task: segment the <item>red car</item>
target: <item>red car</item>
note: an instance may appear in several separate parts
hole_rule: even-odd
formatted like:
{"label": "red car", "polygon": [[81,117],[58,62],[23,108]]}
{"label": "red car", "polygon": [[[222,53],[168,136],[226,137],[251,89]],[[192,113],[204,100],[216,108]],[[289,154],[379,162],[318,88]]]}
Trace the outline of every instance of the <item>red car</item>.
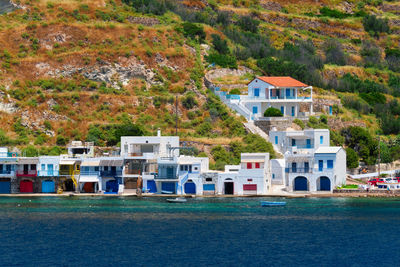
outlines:
{"label": "red car", "polygon": [[385,182],[384,179],[380,178],[373,178],[369,180],[368,183],[369,184],[375,186],[378,184],[376,183],[383,183]]}

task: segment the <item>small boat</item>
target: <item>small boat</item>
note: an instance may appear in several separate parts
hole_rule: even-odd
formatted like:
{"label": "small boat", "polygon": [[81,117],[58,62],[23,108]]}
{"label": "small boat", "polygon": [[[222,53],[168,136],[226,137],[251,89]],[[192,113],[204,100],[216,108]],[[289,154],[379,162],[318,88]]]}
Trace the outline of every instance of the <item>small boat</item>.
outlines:
{"label": "small boat", "polygon": [[178,196],[177,198],[171,199],[167,199],[166,198],[167,202],[174,203],[183,203],[188,201],[184,198],[180,197],[180,199]]}
{"label": "small boat", "polygon": [[265,201],[261,201],[261,206],[265,207],[280,206],[285,206],[286,204],[286,202],[275,202]]}
{"label": "small boat", "polygon": [[164,190],[160,192],[163,194],[172,194],[175,192],[170,191],[166,191]]}

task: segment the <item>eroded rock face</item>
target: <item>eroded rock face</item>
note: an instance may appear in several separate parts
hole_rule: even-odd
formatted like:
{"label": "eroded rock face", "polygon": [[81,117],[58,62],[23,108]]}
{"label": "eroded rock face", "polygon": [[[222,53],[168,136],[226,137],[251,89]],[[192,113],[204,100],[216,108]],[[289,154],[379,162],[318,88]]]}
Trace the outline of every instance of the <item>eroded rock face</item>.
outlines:
{"label": "eroded rock face", "polygon": [[126,19],[131,23],[137,24],[141,24],[147,26],[153,26],[159,24],[160,24],[160,22],[157,18],[141,17],[134,17],[130,16]]}
{"label": "eroded rock face", "polygon": [[[155,79],[156,74],[150,69],[142,62],[132,61],[125,65],[124,66],[116,63],[113,64],[105,61],[101,61],[93,66],[83,67],[77,67],[69,65],[65,65],[60,69],[49,70],[46,75],[53,77],[70,77],[76,74],[81,74],[86,78],[93,81],[102,82],[109,84],[113,87],[119,89],[119,83],[127,85],[131,79],[136,78],[140,78],[144,80],[150,85],[159,84],[161,83]],[[37,63],[37,68],[43,68],[48,66],[38,65]],[[162,63],[165,60],[161,59]]]}
{"label": "eroded rock face", "polygon": [[279,3],[272,1],[262,1],[260,4],[264,9],[278,12],[281,11],[282,7]]}

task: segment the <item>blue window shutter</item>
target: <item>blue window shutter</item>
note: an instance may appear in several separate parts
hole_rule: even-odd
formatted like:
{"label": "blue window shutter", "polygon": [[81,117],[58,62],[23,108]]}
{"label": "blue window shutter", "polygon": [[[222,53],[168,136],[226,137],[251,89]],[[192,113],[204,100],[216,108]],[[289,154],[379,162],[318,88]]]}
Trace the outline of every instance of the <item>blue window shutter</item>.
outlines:
{"label": "blue window shutter", "polygon": [[319,160],[319,171],[322,171],[323,169],[323,160]]}
{"label": "blue window shutter", "polygon": [[320,136],[320,144],[323,144],[323,136]]}
{"label": "blue window shutter", "polygon": [[329,169],[333,169],[333,160],[328,160],[327,163],[327,168]]}
{"label": "blue window shutter", "polygon": [[278,144],[278,136],[275,136],[275,144]]}

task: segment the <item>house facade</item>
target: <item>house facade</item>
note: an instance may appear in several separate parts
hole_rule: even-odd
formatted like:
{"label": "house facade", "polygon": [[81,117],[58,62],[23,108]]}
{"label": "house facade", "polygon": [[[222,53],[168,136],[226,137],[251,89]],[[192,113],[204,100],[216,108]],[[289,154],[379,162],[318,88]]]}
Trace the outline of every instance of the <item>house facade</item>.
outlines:
{"label": "house facade", "polygon": [[16,166],[18,154],[17,153],[13,153],[8,151],[8,148],[4,147],[0,147],[0,194],[4,194],[17,193],[18,187],[17,189],[16,182]]}
{"label": "house facade", "polygon": [[342,147],[332,147],[329,145],[330,139],[329,130],[325,129],[312,129],[301,131],[270,131],[270,141],[284,156],[284,160],[279,163],[275,162],[272,171],[272,176],[275,178],[283,174],[278,167],[284,165],[284,178],[282,182],[289,192],[300,191],[314,192],[319,191],[331,191],[336,187],[346,183],[346,153]]}
{"label": "house facade", "polygon": [[241,161],[240,165],[230,165],[226,166],[225,170],[226,171],[218,174],[218,187],[217,185],[218,194],[223,195],[263,195],[268,193],[270,188],[270,176],[269,153],[241,153]]}

